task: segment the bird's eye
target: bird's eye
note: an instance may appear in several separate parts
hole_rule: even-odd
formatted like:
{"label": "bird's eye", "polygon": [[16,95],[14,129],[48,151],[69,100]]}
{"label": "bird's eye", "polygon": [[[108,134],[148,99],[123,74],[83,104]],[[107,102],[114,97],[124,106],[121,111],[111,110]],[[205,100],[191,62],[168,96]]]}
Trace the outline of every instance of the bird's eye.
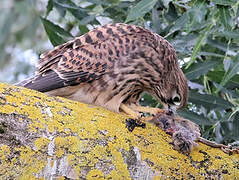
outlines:
{"label": "bird's eye", "polygon": [[180,106],[180,100],[181,100],[179,95],[175,95],[172,99],[173,103],[174,104],[178,106],[179,104]]}

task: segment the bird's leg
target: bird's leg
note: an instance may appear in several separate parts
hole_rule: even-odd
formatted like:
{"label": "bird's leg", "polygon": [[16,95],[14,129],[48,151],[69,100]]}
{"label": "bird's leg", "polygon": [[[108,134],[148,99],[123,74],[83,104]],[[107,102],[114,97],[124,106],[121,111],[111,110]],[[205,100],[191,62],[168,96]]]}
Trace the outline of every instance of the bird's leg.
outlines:
{"label": "bird's leg", "polygon": [[138,112],[148,113],[152,115],[160,114],[162,113],[166,113],[166,111],[162,109],[150,107],[141,106],[133,104],[134,105],[128,105],[128,106],[122,103],[120,106],[120,107],[126,114],[130,115],[135,119],[140,119],[142,121],[148,121],[152,120],[153,116],[145,117],[141,117],[140,113]]}
{"label": "bird's leg", "polygon": [[150,107],[140,106],[132,105],[131,108],[136,111],[146,113],[150,113],[152,115],[160,114],[161,113],[165,113],[165,110],[157,108]]}
{"label": "bird's leg", "polygon": [[140,113],[135,111],[130,107],[122,103],[121,103],[120,107],[122,111],[131,116],[133,117],[131,118],[137,119],[141,118],[141,117]]}
{"label": "bird's leg", "polygon": [[150,107],[141,106],[137,105],[139,106],[135,105],[131,105],[130,107],[135,111],[139,112],[148,113],[151,115],[154,115],[152,116],[144,117],[141,118],[141,121],[151,121],[153,118],[153,116],[159,114],[163,114],[167,112],[166,111],[162,109]]}
{"label": "bird's leg", "polygon": [[129,131],[134,131],[132,130],[136,127],[145,127],[145,123],[143,123],[143,122],[152,120],[154,116],[145,117],[141,117],[140,111],[141,112],[146,113],[150,113],[151,115],[162,114],[166,113],[166,111],[162,109],[156,108],[148,107],[133,105],[126,105],[122,103],[121,102],[120,108],[122,111],[131,116],[132,116],[133,119],[127,119],[126,122],[127,127]]}

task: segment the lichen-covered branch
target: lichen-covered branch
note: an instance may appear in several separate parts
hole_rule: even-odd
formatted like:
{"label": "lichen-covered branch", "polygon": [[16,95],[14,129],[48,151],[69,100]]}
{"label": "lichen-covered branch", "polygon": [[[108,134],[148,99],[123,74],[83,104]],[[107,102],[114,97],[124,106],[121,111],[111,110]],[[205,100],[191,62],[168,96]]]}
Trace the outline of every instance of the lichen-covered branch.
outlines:
{"label": "lichen-covered branch", "polygon": [[131,133],[125,127],[125,121],[128,117],[124,115],[111,112],[101,108],[76,102],[61,98],[50,97],[38,92],[4,84],[0,84],[0,179],[15,179],[19,177],[23,179],[38,178],[42,178],[46,179],[66,177],[72,179],[78,179],[83,178],[90,179],[94,178],[129,179],[165,179],[175,177],[178,179],[203,178],[236,179],[239,175],[239,154],[229,155],[224,153],[219,149],[215,149],[201,144],[188,156],[175,151],[169,143],[171,138],[152,124],[146,124],[146,128],[137,128]]}

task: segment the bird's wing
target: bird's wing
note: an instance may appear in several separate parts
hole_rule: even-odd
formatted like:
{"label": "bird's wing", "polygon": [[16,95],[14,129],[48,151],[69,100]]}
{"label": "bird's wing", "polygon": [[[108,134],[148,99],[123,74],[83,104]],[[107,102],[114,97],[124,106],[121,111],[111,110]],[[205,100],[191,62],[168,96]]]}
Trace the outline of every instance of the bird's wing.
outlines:
{"label": "bird's wing", "polygon": [[33,89],[43,92],[52,90],[71,85],[75,85],[79,84],[83,82],[90,82],[101,77],[104,74],[112,69],[115,60],[120,58],[120,53],[119,49],[121,44],[125,43],[127,44],[129,40],[126,36],[131,36],[140,33],[144,32],[149,33],[148,31],[142,28],[136,26],[119,23],[117,24],[109,24],[95,29],[71,41],[65,43],[48,52],[41,55],[37,67],[36,75],[32,78],[22,84],[17,84],[28,88]]}

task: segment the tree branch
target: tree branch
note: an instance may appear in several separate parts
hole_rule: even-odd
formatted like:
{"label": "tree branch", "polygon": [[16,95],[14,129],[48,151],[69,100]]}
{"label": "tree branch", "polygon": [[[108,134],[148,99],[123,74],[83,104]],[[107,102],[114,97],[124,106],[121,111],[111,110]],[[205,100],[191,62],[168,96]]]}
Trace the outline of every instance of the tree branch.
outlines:
{"label": "tree branch", "polygon": [[0,179],[13,179],[21,177],[27,179],[35,177],[49,179],[59,177],[66,177],[71,179],[88,178],[136,179],[171,178],[185,179],[194,178],[214,178],[233,179],[239,176],[239,154],[227,155],[218,149],[212,148],[202,144],[188,156],[175,151],[169,143],[171,138],[158,128],[151,124],[147,123],[145,129],[140,128],[136,128],[132,133],[127,130],[125,120],[130,117],[124,115],[111,112],[101,108],[61,98],[54,97],[50,97],[38,92],[5,84],[0,84],[0,175]]}

